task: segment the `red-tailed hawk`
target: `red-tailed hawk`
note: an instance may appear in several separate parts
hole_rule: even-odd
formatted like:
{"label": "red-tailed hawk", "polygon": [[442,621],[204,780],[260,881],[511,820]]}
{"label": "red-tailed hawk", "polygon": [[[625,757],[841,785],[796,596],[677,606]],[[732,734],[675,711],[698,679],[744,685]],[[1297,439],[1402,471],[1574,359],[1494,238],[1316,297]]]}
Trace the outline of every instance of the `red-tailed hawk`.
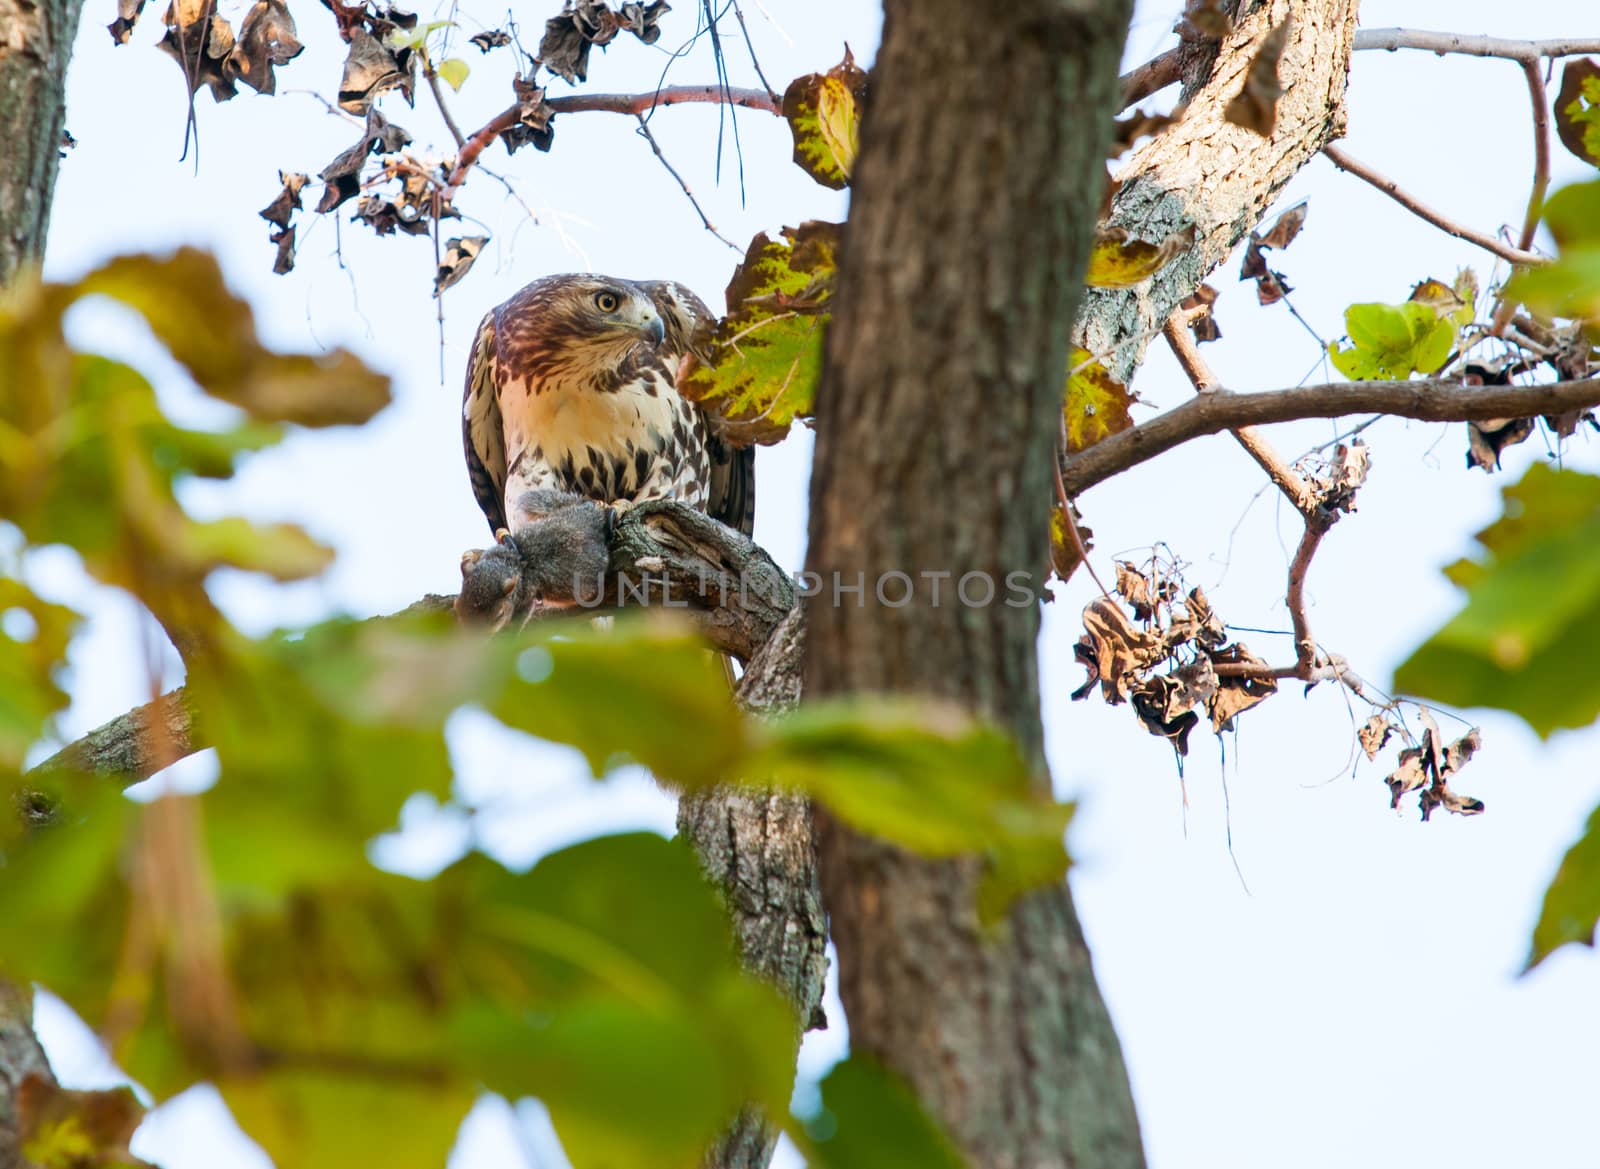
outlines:
{"label": "red-tailed hawk", "polygon": [[518,502],[527,491],[555,489],[605,502],[676,499],[750,535],[754,508],[753,449],[732,449],[714,432],[714,416],[680,395],[675,385],[680,364],[689,353],[696,322],[711,319],[707,308],[690,290],[670,281],[633,282],[604,276],[566,274],[537,279],[485,316],[474,339],[464,388],[463,415],[464,447],[473,491],[494,532],[517,526]]}

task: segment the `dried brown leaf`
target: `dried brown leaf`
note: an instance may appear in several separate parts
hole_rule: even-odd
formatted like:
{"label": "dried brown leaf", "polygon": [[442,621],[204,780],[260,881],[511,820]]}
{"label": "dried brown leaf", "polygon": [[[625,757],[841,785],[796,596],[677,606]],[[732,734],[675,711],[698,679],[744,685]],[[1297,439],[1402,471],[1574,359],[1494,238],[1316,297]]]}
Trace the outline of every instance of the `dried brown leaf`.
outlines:
{"label": "dried brown leaf", "polygon": [[1380,751],[1397,729],[1382,713],[1373,713],[1357,732],[1359,742],[1368,759],[1375,761]]}
{"label": "dried brown leaf", "polygon": [[1424,749],[1417,747],[1403,749],[1398,756],[1398,766],[1385,780],[1391,792],[1391,808],[1397,808],[1400,800],[1404,795],[1427,784],[1428,778],[1426,770]]}
{"label": "dried brown leaf", "polygon": [[1116,590],[1132,608],[1135,620],[1148,621],[1153,617],[1155,608],[1153,583],[1130,562],[1118,561],[1116,565]]}
{"label": "dried brown leaf", "polygon": [[286,274],[294,268],[296,226],[290,225],[280,231],[271,233],[269,239],[277,248],[273,269],[274,274]]}
{"label": "dried brown leaf", "polygon": [[488,237],[477,236],[453,238],[447,241],[445,253],[440,262],[436,276],[434,290],[435,297],[461,280],[471,268]]}
{"label": "dried brown leaf", "polygon": [[1219,291],[1209,284],[1202,283],[1196,291],[1181,302],[1180,308],[1184,311],[1188,325],[1197,343],[1205,343],[1219,340],[1222,335],[1213,313],[1213,306],[1219,295]]}
{"label": "dried brown leaf", "polygon": [[545,89],[531,80],[519,77],[513,79],[513,87],[518,105],[519,122],[501,135],[508,153],[513,153],[522,146],[531,144],[540,151],[549,151],[553,142],[553,118],[555,112],[548,102]]}
{"label": "dried brown leaf", "polygon": [[283,0],[257,0],[244,18],[237,41],[227,63],[231,73],[258,92],[269,95],[275,94],[275,67],[286,64],[304,50],[297,38],[295,24]]}
{"label": "dried brown leaf", "polygon": [[1177,118],[1171,114],[1148,113],[1142,110],[1137,110],[1132,114],[1114,121],[1112,141],[1108,151],[1108,157],[1117,157],[1131,149],[1140,138],[1155,136],[1175,122]]}
{"label": "dried brown leaf", "polygon": [[495,48],[502,47],[510,44],[512,39],[508,32],[498,29],[481,32],[469,38],[469,43],[479,48],[480,52],[485,54]]}
{"label": "dried brown leaf", "polygon": [[258,213],[261,217],[283,229],[288,229],[293,212],[302,208],[301,192],[309,180],[308,176],[301,173],[279,171],[280,181],[283,185],[280,192],[268,206]]}
{"label": "dried brown leaf", "polygon": [[[1052,568],[1059,579],[1067,581],[1082,561],[1066,515],[1058,503],[1052,510],[1050,529],[1050,552]],[[1085,549],[1092,549],[1093,532],[1084,522],[1074,502],[1068,501],[1073,523]]]}
{"label": "dried brown leaf", "polygon": [[1253,655],[1241,641],[1209,653],[1213,665],[1245,665],[1260,671],[1244,676],[1217,674],[1217,691],[1207,707],[1215,732],[1230,729],[1236,716],[1260,703],[1277,691],[1278,685],[1265,660]]}
{"label": "dried brown leaf", "polygon": [[1227,121],[1254,131],[1262,137],[1271,138],[1276,126],[1276,105],[1283,92],[1278,75],[1278,65],[1292,25],[1292,15],[1286,15],[1283,21],[1269,31],[1262,41],[1248,69],[1242,89],[1224,110]]}
{"label": "dried brown leaf", "polygon": [[118,17],[107,26],[115,44],[119,45],[127,43],[145,5],[146,0],[117,0]]}
{"label": "dried brown leaf", "polygon": [[1166,657],[1166,648],[1161,638],[1149,632],[1136,628],[1121,607],[1108,598],[1100,597],[1089,603],[1083,613],[1085,635],[1081,642],[1093,659],[1093,675],[1101,682],[1103,697],[1109,704],[1118,704],[1126,699],[1139,674]]}
{"label": "dried brown leaf", "polygon": [[1259,247],[1282,250],[1288,247],[1303,228],[1308,212],[1308,203],[1302,201],[1281,213],[1268,230],[1260,235],[1257,241]]}
{"label": "dried brown leaf", "polygon": [[167,9],[164,19],[168,29],[157,47],[174,59],[183,71],[191,97],[203,85],[209,85],[215,102],[230,100],[237,92],[228,62],[235,43],[231,25],[216,13],[212,0],[178,0]]}
{"label": "dried brown leaf", "polygon": [[367,114],[376,98],[382,93],[395,88],[401,88],[409,100],[414,77],[409,65],[410,52],[404,53],[405,61],[363,26],[356,26],[350,33],[350,49],[345,62],[337,101],[341,109],[358,116]]}

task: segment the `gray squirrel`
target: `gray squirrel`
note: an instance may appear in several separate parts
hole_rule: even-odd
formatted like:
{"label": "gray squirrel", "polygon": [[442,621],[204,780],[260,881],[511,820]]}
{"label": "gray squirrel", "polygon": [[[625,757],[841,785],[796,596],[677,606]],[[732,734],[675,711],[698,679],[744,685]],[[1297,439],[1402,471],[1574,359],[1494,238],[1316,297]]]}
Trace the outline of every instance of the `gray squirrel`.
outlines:
{"label": "gray squirrel", "polygon": [[612,507],[567,492],[542,488],[525,492],[515,503],[508,517],[512,530],[500,529],[494,547],[464,552],[461,563],[462,587],[454,608],[461,621],[487,625],[498,631],[519,615],[526,622],[542,610],[597,605],[603,596],[609,565],[609,544],[618,516]]}

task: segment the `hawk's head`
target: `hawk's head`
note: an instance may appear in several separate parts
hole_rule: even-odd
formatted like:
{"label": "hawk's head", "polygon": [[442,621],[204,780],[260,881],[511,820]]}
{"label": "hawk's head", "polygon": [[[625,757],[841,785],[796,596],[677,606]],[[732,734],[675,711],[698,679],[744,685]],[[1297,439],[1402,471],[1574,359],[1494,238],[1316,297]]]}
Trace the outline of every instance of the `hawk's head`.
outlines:
{"label": "hawk's head", "polygon": [[531,283],[496,310],[499,349],[513,370],[539,371],[543,378],[567,383],[591,380],[617,370],[640,350],[652,351],[664,341],[666,327],[661,311],[647,291],[630,282],[610,277],[581,274],[552,275]]}

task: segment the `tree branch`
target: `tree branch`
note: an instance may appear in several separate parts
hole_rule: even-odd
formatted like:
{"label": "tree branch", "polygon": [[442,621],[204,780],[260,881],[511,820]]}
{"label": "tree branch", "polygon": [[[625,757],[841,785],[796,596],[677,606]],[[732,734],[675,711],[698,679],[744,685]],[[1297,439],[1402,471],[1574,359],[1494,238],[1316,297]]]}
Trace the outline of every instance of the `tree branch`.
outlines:
{"label": "tree branch", "polygon": [[[634,506],[620,518],[612,538],[607,594],[615,595],[618,578],[650,580],[649,598],[666,600],[686,614],[716,648],[747,662],[755,659],[772,634],[795,607],[793,583],[760,547],[739,533],[680,503],[654,501]],[[193,724],[193,705],[184,687],[179,687],[85,734],[29,771],[35,778],[61,771],[112,777],[127,785],[145,780],[162,768],[210,746]],[[394,617],[451,610],[456,597],[429,593]],[[582,611],[584,615],[614,611],[598,608]],[[553,610],[551,620],[569,610]]]}
{"label": "tree branch", "polygon": [[1544,198],[1550,179],[1550,153],[1548,123],[1548,96],[1538,60],[1525,60],[1521,63],[1528,83],[1532,109],[1535,157],[1535,172],[1518,248],[1525,251],[1531,246],[1541,215]]}
{"label": "tree branch", "polygon": [[1169,50],[1138,66],[1119,79],[1122,95],[1120,108],[1126,108],[1181,80],[1182,45]]}
{"label": "tree branch", "polygon": [[668,160],[650,129],[648,119],[641,113],[638,117],[638,134],[647,141],[656,157],[669,174],[678,184],[708,232],[721,242],[742,256],[745,250],[726,237],[714,226],[682,175]]}
{"label": "tree branch", "polygon": [[[1314,494],[1304,480],[1280,456],[1267,438],[1252,426],[1230,428],[1231,435],[1262,469],[1304,518],[1319,508]],[[1199,395],[1213,392],[1221,385],[1200,354],[1187,325],[1183,311],[1179,310],[1167,322],[1163,330],[1170,347]]]}
{"label": "tree branch", "polygon": [[1356,32],[1354,46],[1357,51],[1413,49],[1432,52],[1438,55],[1455,54],[1500,58],[1517,61],[1537,61],[1542,58],[1556,58],[1600,52],[1600,38],[1559,38],[1544,40],[1522,40],[1410,29],[1389,28],[1385,29],[1364,29]]}
{"label": "tree branch", "polygon": [[1062,475],[1069,494],[1075,496],[1113,476],[1195,438],[1235,428],[1315,418],[1333,418],[1356,413],[1380,413],[1424,421],[1453,422],[1554,414],[1600,406],[1600,378],[1525,386],[1467,386],[1445,379],[1387,382],[1336,383],[1240,395],[1219,387],[1130,429],[1118,433],[1066,460]]}
{"label": "tree branch", "polygon": [[[1514,264],[1533,266],[1548,263],[1546,258],[1519,248],[1514,248],[1492,237],[1460,224],[1426,205],[1399,187],[1397,183],[1352,157],[1340,148],[1330,143],[1322,148],[1322,152],[1335,166],[1360,178],[1384,193],[1422,219],[1450,235],[1480,247]],[[1546,156],[1546,182],[1548,182],[1548,160]]]}
{"label": "tree branch", "polygon": [[[606,112],[635,116],[645,115],[658,108],[687,103],[727,104],[781,115],[781,99],[763,90],[709,85],[668,86],[648,93],[630,94],[577,94],[547,98],[546,103],[553,113]],[[460,149],[455,166],[446,183],[445,198],[451,197],[464,180],[468,171],[490,144],[520,121],[520,106],[514,105],[503,111],[466,138]]]}

